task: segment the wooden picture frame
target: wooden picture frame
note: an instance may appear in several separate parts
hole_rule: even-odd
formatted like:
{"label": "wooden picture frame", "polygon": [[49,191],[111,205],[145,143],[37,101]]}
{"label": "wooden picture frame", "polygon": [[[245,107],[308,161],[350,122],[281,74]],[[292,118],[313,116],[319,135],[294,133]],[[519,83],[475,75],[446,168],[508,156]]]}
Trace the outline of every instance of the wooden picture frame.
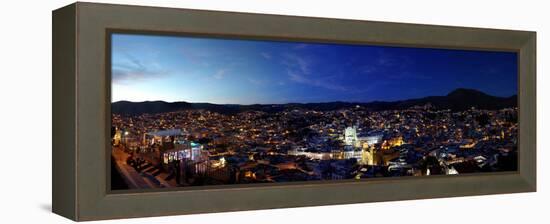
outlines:
{"label": "wooden picture frame", "polygon": [[[53,212],[73,220],[90,220],[215,212],[387,201],[524,192],[536,192],[536,32],[363,21],[210,11],[87,3],[78,2],[54,11],[53,18]],[[263,40],[290,40],[299,41],[456,49],[473,49],[517,52],[519,56],[518,88],[519,108],[519,171],[511,172],[448,176],[384,178],[361,181],[348,180],[307,183],[299,182],[295,183],[179,188],[161,191],[135,191],[112,192],[109,186],[110,126],[110,66],[108,40],[112,31],[162,34],[241,38]]]}

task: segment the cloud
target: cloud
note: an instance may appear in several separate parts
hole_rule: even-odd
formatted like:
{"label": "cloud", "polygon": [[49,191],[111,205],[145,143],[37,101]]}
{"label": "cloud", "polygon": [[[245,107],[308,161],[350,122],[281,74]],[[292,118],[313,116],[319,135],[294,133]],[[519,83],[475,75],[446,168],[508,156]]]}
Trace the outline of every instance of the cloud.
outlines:
{"label": "cloud", "polygon": [[370,65],[366,65],[366,66],[361,67],[359,70],[360,73],[365,74],[371,74],[376,72],[379,70],[374,66]]}
{"label": "cloud", "polygon": [[383,51],[378,51],[378,56],[376,60],[376,64],[380,67],[395,67],[399,69],[404,69],[409,67],[414,64],[414,60],[409,56],[405,55],[397,55],[393,54]]}
{"label": "cloud", "polygon": [[287,73],[288,75],[290,80],[295,82],[302,83],[306,83],[310,81],[310,80],[306,78],[302,75],[298,74],[295,72],[288,70],[287,69]]}
{"label": "cloud", "polygon": [[357,69],[358,73],[366,75],[374,75],[389,79],[398,80],[413,79],[417,80],[421,80],[432,79],[425,74],[413,71],[409,68],[414,64],[414,60],[410,56],[402,55],[396,55],[388,53],[383,51],[379,51],[376,58],[370,63],[362,66]]}
{"label": "cloud", "polygon": [[294,54],[284,54],[283,57],[284,58],[282,63],[287,67],[287,76],[291,82],[297,83],[323,88],[330,90],[343,91],[348,91],[349,89],[342,85],[336,84],[332,79],[339,76],[327,76],[320,78],[313,77],[311,68],[312,60],[308,58],[304,58],[303,56],[299,56]]}
{"label": "cloud", "polygon": [[250,78],[247,80],[251,83],[255,85],[263,85],[265,82],[265,80],[261,80]]}
{"label": "cloud", "polygon": [[223,78],[228,70],[229,69],[220,69],[212,76],[216,79],[223,79]]}
{"label": "cloud", "polygon": [[186,61],[195,65],[197,65],[205,67],[209,67],[212,65],[208,62],[208,58],[214,56],[210,53],[205,51],[201,51],[195,50],[188,48],[181,50],[181,55],[183,56],[182,58]]}
{"label": "cloud", "polygon": [[289,80],[293,82],[312,86],[319,87],[331,90],[342,91],[348,91],[349,89],[345,86],[334,83],[327,80],[315,79],[309,78],[297,72],[294,72],[290,70],[287,70],[287,75],[289,76]]}
{"label": "cloud", "polygon": [[262,52],[261,55],[263,57],[268,60],[272,58],[271,54],[270,54],[266,52]]}
{"label": "cloud", "polygon": [[129,54],[121,54],[122,58],[118,61],[112,65],[112,82],[116,84],[127,84],[139,81],[152,79],[164,77],[169,74],[157,63],[145,63]]}
{"label": "cloud", "polygon": [[309,74],[311,73],[310,66],[311,62],[307,59],[296,55],[294,54],[284,54],[283,57],[284,57],[283,64],[292,69],[299,69],[302,73]]}

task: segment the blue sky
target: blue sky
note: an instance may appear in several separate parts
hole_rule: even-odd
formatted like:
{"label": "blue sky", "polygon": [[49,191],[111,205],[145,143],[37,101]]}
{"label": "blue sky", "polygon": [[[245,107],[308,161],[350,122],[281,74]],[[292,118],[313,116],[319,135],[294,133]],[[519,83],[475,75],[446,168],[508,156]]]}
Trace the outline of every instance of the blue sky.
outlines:
{"label": "blue sky", "polygon": [[245,40],[126,34],[112,34],[112,102],[123,100],[133,101],[160,100],[171,102],[177,101],[217,103],[222,104],[253,104],[325,102],[337,101],[368,102],[377,100],[390,101],[437,95],[444,95],[457,88],[473,88],[497,96],[510,96],[517,93],[517,57],[516,53],[374,46]]}

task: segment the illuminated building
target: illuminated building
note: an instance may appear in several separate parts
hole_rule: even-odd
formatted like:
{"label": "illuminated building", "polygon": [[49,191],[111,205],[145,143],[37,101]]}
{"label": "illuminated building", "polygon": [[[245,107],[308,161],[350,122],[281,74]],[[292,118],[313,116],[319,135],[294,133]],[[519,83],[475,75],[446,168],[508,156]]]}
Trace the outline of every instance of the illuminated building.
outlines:
{"label": "illuminated building", "polygon": [[162,130],[153,132],[145,133],[144,136],[143,142],[147,143],[151,145],[157,143],[157,144],[161,144],[164,142],[173,142],[176,137],[184,135],[181,129],[169,129],[167,130]]}
{"label": "illuminated building", "polygon": [[359,160],[362,158],[362,151],[355,150],[355,148],[351,146],[345,146],[344,149],[343,154],[343,158],[346,159],[355,158]]}
{"label": "illuminated building", "polygon": [[382,149],[387,150],[393,147],[397,147],[402,145],[404,144],[403,137],[400,136],[398,137],[387,140],[384,141],[382,145]]}
{"label": "illuminated building", "polygon": [[363,148],[362,151],[362,157],[360,161],[362,164],[363,165],[375,165],[374,160],[375,153],[374,150],[374,146],[370,145],[372,146],[368,147],[368,151],[367,148]]}
{"label": "illuminated building", "polygon": [[351,146],[355,146],[358,140],[357,136],[356,127],[347,127],[344,132],[344,141],[345,145]]}
{"label": "illuminated building", "polygon": [[460,173],[453,167],[449,167],[451,168],[446,168],[445,170],[445,174],[448,175],[456,175]]}
{"label": "illuminated building", "polygon": [[[114,115],[112,144],[123,151],[139,158],[143,158],[154,167],[162,166],[160,178],[170,177],[173,185],[185,186],[207,184],[227,184],[257,182],[271,182],[313,179],[332,179],[403,175],[434,175],[476,172],[480,170],[498,169],[509,170],[514,168],[503,167],[499,161],[513,161],[517,148],[517,124],[510,121],[505,112],[494,112],[495,121],[486,126],[479,126],[474,122],[480,111],[453,112],[445,110],[430,112],[412,108],[404,112],[348,110],[317,112],[300,109],[273,113],[245,112],[229,116],[205,111],[184,111],[128,117]],[[297,117],[303,117],[313,135],[297,132],[292,122]],[[356,173],[347,171],[350,166],[345,161],[362,170]],[[294,173],[296,169],[311,170],[312,174]],[[427,157],[436,157],[428,167],[424,166]],[[437,113],[437,119],[428,118],[433,113]],[[284,174],[274,179],[282,169]],[[461,121],[455,120],[454,116],[461,116]],[[517,109],[506,112],[516,114]],[[205,144],[188,141],[192,139]],[[348,124],[354,122],[354,127]]]}
{"label": "illuminated building", "polygon": [[115,134],[113,138],[113,144],[114,146],[118,146],[121,142],[122,136],[122,131],[117,129],[115,132]]}
{"label": "illuminated building", "polygon": [[307,151],[307,149],[302,147],[295,147],[287,152],[288,155],[297,156],[304,156],[310,159],[317,160],[327,160],[340,157],[340,151],[323,152],[317,151],[318,152]]}
{"label": "illuminated building", "polygon": [[190,142],[187,144],[176,144],[174,148],[163,152],[163,163],[167,164],[172,161],[185,159],[195,161],[201,161],[208,160],[208,153],[206,150],[202,150],[204,147],[198,143]]}
{"label": "illuminated building", "polygon": [[373,135],[369,136],[359,137],[358,140],[359,141],[363,143],[363,147],[366,147],[364,146],[365,142],[368,146],[371,146],[380,143],[380,142],[382,139],[383,135]]}

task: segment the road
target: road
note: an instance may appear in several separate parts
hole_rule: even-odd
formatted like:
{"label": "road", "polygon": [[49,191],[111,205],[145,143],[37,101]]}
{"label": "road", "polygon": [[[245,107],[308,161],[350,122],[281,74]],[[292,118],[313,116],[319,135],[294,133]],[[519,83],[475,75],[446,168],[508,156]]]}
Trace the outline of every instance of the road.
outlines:
{"label": "road", "polygon": [[[140,189],[157,188],[162,187],[152,182],[150,179],[149,179],[135,170],[135,169],[126,163],[126,159],[130,156],[119,147],[113,147],[112,154],[113,158],[115,159],[116,167],[119,172],[129,186],[130,189]],[[159,180],[160,183],[163,183],[163,181]],[[170,186],[169,184],[165,186]]]}

